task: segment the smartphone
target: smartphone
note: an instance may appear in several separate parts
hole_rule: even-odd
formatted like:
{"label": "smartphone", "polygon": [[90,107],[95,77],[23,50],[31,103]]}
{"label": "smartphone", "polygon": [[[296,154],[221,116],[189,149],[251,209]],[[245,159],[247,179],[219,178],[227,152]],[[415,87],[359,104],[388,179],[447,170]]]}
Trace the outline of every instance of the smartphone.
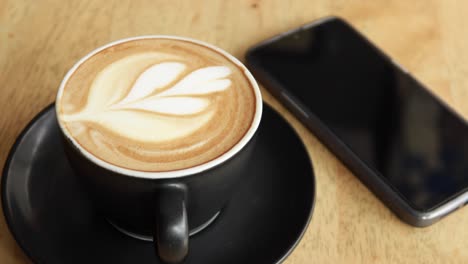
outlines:
{"label": "smartphone", "polygon": [[468,202],[468,123],[433,94],[405,70],[342,19],[335,17],[328,17],[271,38],[249,49],[246,55],[247,65],[259,82],[277,98],[296,116],[385,204],[404,221],[412,225],[421,227],[430,225]]}

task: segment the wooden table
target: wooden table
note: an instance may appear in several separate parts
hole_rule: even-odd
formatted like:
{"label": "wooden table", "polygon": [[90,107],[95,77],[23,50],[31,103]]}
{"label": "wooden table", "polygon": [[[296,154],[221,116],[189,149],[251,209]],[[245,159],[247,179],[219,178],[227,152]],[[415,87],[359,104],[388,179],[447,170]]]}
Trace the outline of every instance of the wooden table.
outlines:
{"label": "wooden table", "polygon": [[[380,0],[366,1],[325,0],[275,1],[261,0],[201,1],[125,0],[120,1],[0,0],[0,163],[4,164],[8,151],[21,130],[36,113],[53,101],[61,79],[74,62],[94,48],[113,40],[131,36],[149,34],[168,34],[192,37],[215,44],[242,59],[247,48],[261,40],[321,17],[332,14],[344,17],[392,57],[402,64],[420,80],[458,111],[468,118],[468,54],[468,1],[434,0],[396,1]],[[290,264],[331,263],[468,263],[468,209],[460,210],[431,227],[422,229],[410,227],[399,220],[348,171],[330,152],[266,91],[262,90],[266,102],[282,113],[300,134],[313,160],[317,181],[317,200],[313,219],[302,241],[285,263]],[[0,263],[23,263],[28,261],[14,241],[6,226],[4,218],[0,216]]]}

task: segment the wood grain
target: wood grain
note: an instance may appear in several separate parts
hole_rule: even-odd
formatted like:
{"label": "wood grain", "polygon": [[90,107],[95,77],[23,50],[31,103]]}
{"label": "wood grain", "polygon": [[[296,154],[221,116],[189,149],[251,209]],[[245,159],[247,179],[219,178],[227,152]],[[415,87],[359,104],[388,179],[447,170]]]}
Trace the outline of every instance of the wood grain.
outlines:
{"label": "wood grain", "polygon": [[[215,44],[242,59],[247,48],[265,38],[327,15],[338,15],[345,18],[393,58],[404,66],[435,93],[463,115],[468,118],[468,70],[468,1],[436,0],[393,1],[383,0],[366,1],[326,0],[309,0],[287,1],[280,0],[204,1],[124,0],[118,1],[0,0],[0,103],[2,111],[0,118],[0,164],[4,164],[8,150],[21,130],[36,113],[53,101],[60,81],[72,64],[95,47],[120,38],[146,34],[164,34],[188,36]],[[309,132],[263,89],[264,100],[285,116],[298,132],[306,145],[315,167],[317,179],[317,200],[313,219],[302,241],[285,263],[290,264],[329,263],[468,263],[468,209],[460,210],[431,227],[422,229],[411,227],[401,222],[380,202]],[[24,263],[28,261],[14,241],[2,216],[0,222],[0,263]]]}

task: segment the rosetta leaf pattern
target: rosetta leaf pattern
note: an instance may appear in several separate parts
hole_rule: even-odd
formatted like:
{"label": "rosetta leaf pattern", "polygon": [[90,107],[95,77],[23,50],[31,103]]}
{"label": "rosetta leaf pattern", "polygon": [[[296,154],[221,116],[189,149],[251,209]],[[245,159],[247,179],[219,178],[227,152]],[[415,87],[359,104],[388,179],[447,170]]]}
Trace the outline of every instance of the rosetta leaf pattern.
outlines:
{"label": "rosetta leaf pattern", "polygon": [[221,66],[210,66],[189,71],[186,64],[174,61],[154,64],[154,58],[148,55],[142,56],[136,55],[110,65],[101,71],[90,86],[86,105],[79,112],[60,116],[64,122],[91,122],[115,132],[125,137],[142,142],[160,142],[177,139],[186,136],[203,127],[214,115],[214,108],[210,108],[211,104],[215,102],[210,95],[223,92],[233,84],[229,78],[231,71],[229,67]]}
{"label": "rosetta leaf pattern", "polygon": [[[183,78],[173,86],[165,89],[168,84],[173,82],[185,68],[175,63],[164,63],[167,65],[156,65],[150,68],[141,74],[127,96],[119,102],[111,107],[111,109],[127,109],[144,110],[156,113],[179,115],[195,114],[204,110],[209,106],[209,100],[198,96],[210,94],[223,91],[231,85],[231,80],[224,78],[230,75],[230,69],[223,66],[215,66],[207,67],[193,71]],[[159,69],[163,67],[169,67],[164,69]],[[170,67],[170,74],[167,74]]]}
{"label": "rosetta leaf pattern", "polygon": [[154,65],[149,68],[142,73],[135,82],[132,88],[128,94],[119,104],[124,104],[130,102],[143,98],[147,96],[156,90],[160,89],[166,86],[170,83],[181,74],[182,71],[186,68],[184,64],[175,62],[167,62]]}
{"label": "rosetta leaf pattern", "polygon": [[[155,114],[182,115],[191,115],[201,113],[210,106],[210,100],[203,95],[206,95],[221,92],[227,89],[231,86],[231,81],[228,77],[231,73],[230,68],[223,66],[211,66],[197,69],[188,73],[181,78],[180,76],[186,71],[186,65],[179,62],[164,62],[151,66],[142,72],[138,77],[127,94],[116,100],[108,100],[112,102],[104,107],[95,107],[99,103],[99,99],[94,97],[116,97],[116,95],[110,94],[111,89],[104,90],[104,92],[91,90],[88,97],[88,104],[81,112],[63,117],[67,121],[93,121],[101,112],[105,112],[123,110],[127,111],[142,110]],[[123,67],[118,65],[112,65],[97,77],[94,82],[98,88],[108,85],[103,81],[105,81],[108,75],[114,74],[122,72]],[[121,85],[122,81],[109,84],[110,85]]]}

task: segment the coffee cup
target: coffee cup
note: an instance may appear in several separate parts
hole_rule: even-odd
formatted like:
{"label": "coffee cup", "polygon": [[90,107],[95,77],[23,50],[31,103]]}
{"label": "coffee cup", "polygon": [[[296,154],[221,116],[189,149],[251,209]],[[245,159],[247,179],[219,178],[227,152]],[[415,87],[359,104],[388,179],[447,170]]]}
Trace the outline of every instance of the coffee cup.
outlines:
{"label": "coffee cup", "polygon": [[258,85],[244,65],[231,55],[217,47],[193,39],[171,36],[141,36],[116,41],[96,49],[77,62],[65,76],[59,87],[56,103],[56,112],[68,159],[76,175],[83,184],[97,210],[109,223],[122,232],[137,239],[153,240],[157,254],[166,263],[177,263],[183,261],[189,250],[189,236],[201,231],[214,221],[232,196],[236,188],[249,174],[244,170],[255,142],[254,138],[262,116],[262,99]]}

